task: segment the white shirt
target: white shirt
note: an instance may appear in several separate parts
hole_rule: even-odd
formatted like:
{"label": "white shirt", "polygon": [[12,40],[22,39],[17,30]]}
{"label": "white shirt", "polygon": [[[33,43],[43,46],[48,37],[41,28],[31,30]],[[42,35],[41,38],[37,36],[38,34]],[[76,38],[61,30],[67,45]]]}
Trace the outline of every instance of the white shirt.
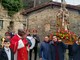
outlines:
{"label": "white shirt", "polygon": [[30,49],[33,49],[35,45],[35,39],[31,36],[27,36],[27,37],[30,41],[32,44],[30,47]]}
{"label": "white shirt", "polygon": [[8,58],[8,60],[11,60],[11,52],[10,48],[8,48],[4,47],[6,53]]}
{"label": "white shirt", "polygon": [[21,35],[20,37],[17,33],[17,35],[20,39],[18,42],[18,49],[20,49],[24,47],[24,44],[21,38]]}

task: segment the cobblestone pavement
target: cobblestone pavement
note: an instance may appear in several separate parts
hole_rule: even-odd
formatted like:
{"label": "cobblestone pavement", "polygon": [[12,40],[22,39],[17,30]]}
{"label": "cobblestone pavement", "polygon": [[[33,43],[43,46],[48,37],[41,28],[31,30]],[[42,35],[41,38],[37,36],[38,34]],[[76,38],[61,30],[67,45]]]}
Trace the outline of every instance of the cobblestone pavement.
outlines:
{"label": "cobblestone pavement", "polygon": [[[69,60],[68,57],[68,50],[66,50],[65,56],[65,60]],[[32,55],[32,60],[34,60],[34,51]],[[39,58],[39,54],[38,52],[37,60],[41,60]]]}

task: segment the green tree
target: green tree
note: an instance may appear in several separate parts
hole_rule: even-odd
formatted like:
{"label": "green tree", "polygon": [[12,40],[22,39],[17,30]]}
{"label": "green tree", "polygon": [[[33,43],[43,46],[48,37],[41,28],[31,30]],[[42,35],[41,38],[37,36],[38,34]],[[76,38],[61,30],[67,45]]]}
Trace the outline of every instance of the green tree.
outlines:
{"label": "green tree", "polygon": [[23,4],[21,0],[2,0],[1,2],[3,7],[7,10],[8,10],[8,15],[11,16],[13,15],[20,10],[23,6]]}
{"label": "green tree", "polygon": [[28,9],[33,7],[34,1],[32,0],[23,0],[23,7]]}
{"label": "green tree", "polygon": [[26,9],[31,8],[33,8],[31,7],[37,6],[44,3],[53,1],[51,0],[22,0],[24,4],[24,8],[28,8]]}

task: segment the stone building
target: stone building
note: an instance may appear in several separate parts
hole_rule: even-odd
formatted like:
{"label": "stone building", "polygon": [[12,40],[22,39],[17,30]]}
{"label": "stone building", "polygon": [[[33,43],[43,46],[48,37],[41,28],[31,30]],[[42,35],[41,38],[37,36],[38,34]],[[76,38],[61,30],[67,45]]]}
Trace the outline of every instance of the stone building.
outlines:
{"label": "stone building", "polygon": [[19,28],[23,28],[24,24],[23,26],[24,22],[23,24],[24,21],[24,19],[23,15],[20,15],[20,12],[16,13],[13,17],[8,16],[8,14],[6,10],[5,11],[1,4],[0,3],[0,36],[4,36],[4,33],[8,31],[9,29],[9,31],[17,33],[17,31]]}
{"label": "stone building", "polygon": [[[26,17],[26,22],[28,30],[29,29],[37,29],[40,36],[43,37],[43,36],[52,32],[55,32],[56,30],[56,17],[57,13],[61,6],[61,3],[55,2],[48,2],[50,3],[45,3],[43,4],[30,9],[25,10],[21,13]],[[67,4],[66,8],[68,9],[69,13],[69,23],[70,21],[69,26],[69,30],[73,31],[74,32],[78,35],[80,34],[80,7],[72,5]]]}
{"label": "stone building", "polygon": [[[32,30],[33,29],[37,29],[40,36],[40,37],[44,37],[43,36],[52,32],[55,32],[56,30],[56,15],[58,11],[60,8],[61,4],[57,2],[48,2],[50,3],[45,3],[41,5],[37,6],[33,8],[27,9],[29,10],[24,10],[17,13],[12,17],[9,17],[6,10],[4,10],[4,9],[0,4],[0,35],[3,36],[4,36],[4,34],[7,30],[8,32],[8,27],[9,29],[9,31],[17,33],[18,28],[23,28],[25,24],[27,26],[25,27]],[[80,31],[80,22],[79,24],[80,20],[80,7],[76,6],[70,5],[67,4],[67,8],[69,11],[70,16],[69,19],[70,24],[69,25],[69,29],[74,32],[78,35]]]}

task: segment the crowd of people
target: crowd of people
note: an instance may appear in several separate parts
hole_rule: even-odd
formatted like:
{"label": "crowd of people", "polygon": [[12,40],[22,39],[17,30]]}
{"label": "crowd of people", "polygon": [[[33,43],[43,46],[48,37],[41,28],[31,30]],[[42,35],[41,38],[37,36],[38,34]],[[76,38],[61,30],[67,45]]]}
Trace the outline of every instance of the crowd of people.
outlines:
{"label": "crowd of people", "polygon": [[39,54],[40,60],[66,60],[65,58],[66,56],[65,57],[66,50],[70,51],[68,52],[68,56],[69,58],[67,60],[80,60],[80,56],[79,58],[80,54],[80,45],[79,40],[80,42],[80,38],[79,36],[78,40],[75,41],[74,44],[70,45],[63,43],[63,42],[60,37],[59,37],[55,35],[54,34],[51,41],[49,38],[49,36],[45,36],[44,41],[41,43],[40,48],[40,56]]}
{"label": "crowd of people", "polygon": [[[13,34],[10,32],[6,32],[5,35],[5,39],[2,40],[2,48],[0,50],[0,60],[65,60],[65,53],[67,48],[69,51],[69,55],[68,53],[69,59],[67,60],[80,60],[80,56],[79,58],[80,54],[80,45],[78,41],[80,40],[80,36],[73,45],[68,45],[64,43],[63,42],[60,38],[61,37],[59,37],[55,35],[52,36],[52,38],[51,40],[49,35],[46,35],[43,40],[41,40],[43,42],[40,42],[40,37],[38,36],[37,31],[38,30],[33,30],[33,35],[32,33],[31,35],[29,30],[26,30],[26,31],[22,29],[18,29],[18,33],[17,34]],[[32,54],[34,50],[34,59],[32,59]],[[38,50],[38,43],[40,43],[40,47],[38,52]],[[38,54],[39,51],[39,57],[40,59],[37,58]]]}
{"label": "crowd of people", "polygon": [[[31,59],[32,57],[32,52],[34,49],[34,60],[37,60],[37,53],[38,49],[37,51],[38,47],[38,44],[40,41],[39,37],[37,35],[37,30],[33,30],[33,34],[31,35],[29,30],[26,30],[26,31],[22,29],[18,29],[18,33],[16,34],[14,34],[10,32],[6,32],[5,34],[5,38],[1,40],[2,42],[2,48],[0,50],[0,60],[33,60]],[[33,42],[34,40],[34,44]]]}

